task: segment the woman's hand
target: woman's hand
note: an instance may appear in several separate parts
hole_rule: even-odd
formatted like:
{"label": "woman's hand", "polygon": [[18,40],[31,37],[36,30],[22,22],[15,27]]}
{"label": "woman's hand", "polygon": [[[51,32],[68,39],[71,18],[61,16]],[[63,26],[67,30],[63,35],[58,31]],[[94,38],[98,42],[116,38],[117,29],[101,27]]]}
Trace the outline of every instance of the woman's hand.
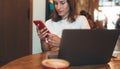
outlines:
{"label": "woman's hand", "polygon": [[41,40],[45,40],[46,36],[48,36],[48,32],[47,34],[48,30],[45,26],[44,28],[40,30],[39,27],[39,25],[37,26],[36,27],[38,35]]}
{"label": "woman's hand", "polygon": [[[36,27],[38,35],[42,42],[45,46],[47,48],[51,50],[52,50],[56,51],[56,48],[57,50],[60,44],[61,38],[54,34],[48,33],[47,34],[48,30],[46,27],[40,30],[39,27],[39,26]],[[47,36],[47,37],[46,38],[46,36]]]}
{"label": "woman's hand", "polygon": [[48,43],[51,49],[51,50],[55,51],[59,49],[60,44],[61,40],[61,38],[54,34],[49,34],[48,37],[49,35],[48,39]]}

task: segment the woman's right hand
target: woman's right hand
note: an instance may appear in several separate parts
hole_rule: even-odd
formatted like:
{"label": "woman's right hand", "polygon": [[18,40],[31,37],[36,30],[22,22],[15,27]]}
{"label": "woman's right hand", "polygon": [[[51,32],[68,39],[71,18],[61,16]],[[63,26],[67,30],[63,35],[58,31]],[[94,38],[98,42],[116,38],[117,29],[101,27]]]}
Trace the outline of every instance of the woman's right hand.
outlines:
{"label": "woman's right hand", "polygon": [[36,25],[37,33],[38,35],[41,40],[45,40],[46,36],[48,35],[47,31],[49,30],[45,27],[43,29],[39,29],[39,24],[37,27]]}

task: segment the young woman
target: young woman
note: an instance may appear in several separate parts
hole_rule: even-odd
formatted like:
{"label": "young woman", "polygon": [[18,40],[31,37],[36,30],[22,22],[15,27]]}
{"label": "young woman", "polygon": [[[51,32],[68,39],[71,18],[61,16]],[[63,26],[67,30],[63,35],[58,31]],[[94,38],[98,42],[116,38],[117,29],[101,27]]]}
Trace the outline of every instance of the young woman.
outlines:
{"label": "young woman", "polygon": [[[61,39],[62,31],[65,29],[90,29],[90,27],[87,20],[84,16],[78,14],[77,11],[77,6],[76,2],[77,4],[76,0],[53,0],[54,2],[54,9],[53,13],[51,17],[51,19],[47,20],[45,24],[46,24],[47,28],[42,28],[44,29],[40,30],[37,28],[38,35],[41,40],[42,48],[43,52],[45,51],[54,50],[55,47],[59,47]],[[50,30],[51,34],[47,33],[47,31],[48,31],[49,30]],[[46,37],[44,36],[48,35],[48,37]],[[48,30],[46,29],[48,28]]]}

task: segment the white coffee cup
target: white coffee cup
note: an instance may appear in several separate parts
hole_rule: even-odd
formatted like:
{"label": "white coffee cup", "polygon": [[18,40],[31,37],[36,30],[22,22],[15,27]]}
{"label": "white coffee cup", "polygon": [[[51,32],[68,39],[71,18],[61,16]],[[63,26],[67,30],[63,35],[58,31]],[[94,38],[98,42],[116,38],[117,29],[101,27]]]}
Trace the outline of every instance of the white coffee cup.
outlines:
{"label": "white coffee cup", "polygon": [[45,69],[69,69],[69,67],[70,63],[68,61],[61,59],[46,59],[42,61],[42,68]]}

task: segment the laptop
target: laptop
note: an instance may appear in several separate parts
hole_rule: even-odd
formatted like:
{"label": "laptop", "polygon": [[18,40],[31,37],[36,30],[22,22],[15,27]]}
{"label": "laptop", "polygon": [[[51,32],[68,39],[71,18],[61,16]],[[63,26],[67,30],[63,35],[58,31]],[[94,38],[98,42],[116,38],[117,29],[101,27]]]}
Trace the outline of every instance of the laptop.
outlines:
{"label": "laptop", "polygon": [[112,54],[114,50],[118,37],[120,33],[120,30],[104,30],[106,29],[102,30],[88,30],[72,29],[67,29],[65,30],[64,30],[62,34],[62,38],[60,46],[60,49],[58,54],[58,58],[67,60],[68,61],[69,61],[71,66],[90,65],[93,64],[105,64],[109,62],[112,56]]}

